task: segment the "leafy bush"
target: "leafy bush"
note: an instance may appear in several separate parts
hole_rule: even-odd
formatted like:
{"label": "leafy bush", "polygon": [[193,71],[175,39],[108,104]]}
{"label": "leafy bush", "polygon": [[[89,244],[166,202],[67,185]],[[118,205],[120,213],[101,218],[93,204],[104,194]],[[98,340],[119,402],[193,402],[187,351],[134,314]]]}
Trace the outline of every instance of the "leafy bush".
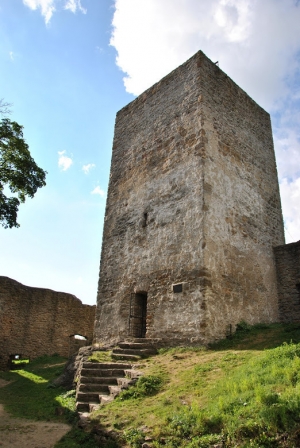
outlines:
{"label": "leafy bush", "polygon": [[133,448],[140,448],[142,444],[144,441],[144,434],[141,430],[135,429],[132,428],[125,431],[124,432],[124,437],[129,446]]}
{"label": "leafy bush", "polygon": [[159,376],[149,375],[140,377],[135,385],[125,390],[119,395],[118,400],[125,400],[133,398],[140,398],[153,395],[158,392],[161,388],[163,384],[163,379]]}

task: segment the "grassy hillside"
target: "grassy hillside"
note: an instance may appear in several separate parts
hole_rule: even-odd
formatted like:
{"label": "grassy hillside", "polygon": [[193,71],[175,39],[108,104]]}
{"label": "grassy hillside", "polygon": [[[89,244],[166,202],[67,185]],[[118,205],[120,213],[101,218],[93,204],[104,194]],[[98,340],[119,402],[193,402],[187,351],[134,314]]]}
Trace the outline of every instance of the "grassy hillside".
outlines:
{"label": "grassy hillside", "polygon": [[[76,428],[75,397],[75,391],[67,391],[62,388],[55,388],[51,387],[51,381],[62,373],[66,360],[56,355],[40,357],[19,369],[6,372],[0,372],[0,378],[12,382],[0,389],[0,403],[4,405],[6,411],[15,417],[35,420],[70,423],[74,423],[74,427],[56,446],[56,448],[97,448],[93,435],[87,434]],[[1,429],[6,430],[0,425],[0,446],[1,444]]]}
{"label": "grassy hillside", "polygon": [[37,360],[19,371],[0,373],[0,377],[15,380],[10,385],[0,389],[0,401],[13,415],[47,420],[74,421],[74,429],[57,444],[55,448],[138,447],[145,446],[174,448],[179,447],[197,448],[246,447],[300,447],[300,325],[260,325],[251,328],[242,323],[233,337],[208,348],[197,347],[163,350],[157,355],[141,361],[139,367],[145,373],[135,387],[126,391],[113,402],[93,414],[89,434],[77,429],[73,393],[49,387],[51,380],[61,371],[63,360],[56,358],[45,358]]}
{"label": "grassy hillside", "polygon": [[114,431],[120,435],[120,442],[133,447],[139,447],[145,442],[152,447],[186,447],[190,448],[203,447],[300,447],[300,343],[300,325],[261,325],[250,328],[245,324],[240,326],[233,338],[221,342],[209,348],[180,348],[168,350],[161,350],[160,354],[142,362],[141,367],[145,375],[138,383],[136,387],[126,392],[111,404],[93,414],[94,421],[109,431]]}

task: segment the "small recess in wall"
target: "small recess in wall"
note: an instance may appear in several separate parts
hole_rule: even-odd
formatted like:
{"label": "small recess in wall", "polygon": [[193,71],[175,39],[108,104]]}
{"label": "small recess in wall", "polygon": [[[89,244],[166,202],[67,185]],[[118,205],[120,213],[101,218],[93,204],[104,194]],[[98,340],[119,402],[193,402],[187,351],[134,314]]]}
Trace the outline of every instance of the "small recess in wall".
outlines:
{"label": "small recess in wall", "polygon": [[178,283],[180,284],[173,284],[173,293],[181,293],[183,291],[183,287],[182,283]]}

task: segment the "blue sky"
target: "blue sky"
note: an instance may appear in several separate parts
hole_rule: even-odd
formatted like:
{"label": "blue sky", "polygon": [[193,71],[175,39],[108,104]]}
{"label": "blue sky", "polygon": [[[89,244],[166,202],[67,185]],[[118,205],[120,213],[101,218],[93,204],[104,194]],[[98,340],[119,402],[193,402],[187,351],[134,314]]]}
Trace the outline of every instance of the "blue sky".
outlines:
{"label": "blue sky", "polygon": [[21,226],[17,229],[0,229],[0,275],[6,275],[26,285],[43,287],[74,294],[85,303],[95,304],[96,300],[103,223],[115,117],[117,111],[201,48],[211,60],[218,60],[221,68],[259,104],[271,113],[277,162],[280,181],[287,242],[300,240],[300,4],[293,0],[131,0],[0,0],[0,97],[12,104],[11,118],[24,126],[24,137],[37,164],[47,171],[47,186],[39,190],[34,198],[21,205],[18,220]]}

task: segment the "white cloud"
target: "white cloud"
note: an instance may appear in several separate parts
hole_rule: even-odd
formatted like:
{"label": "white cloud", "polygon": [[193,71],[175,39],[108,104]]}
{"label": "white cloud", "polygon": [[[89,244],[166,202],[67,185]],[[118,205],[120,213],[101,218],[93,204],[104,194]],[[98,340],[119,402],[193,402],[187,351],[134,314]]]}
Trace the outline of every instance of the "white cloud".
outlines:
{"label": "white cloud", "polygon": [[[274,140],[276,150],[279,179],[287,178],[291,179],[295,179],[300,176],[300,132],[297,128],[283,127],[282,131],[281,129],[277,130]],[[300,208],[300,201],[299,206]]]}
{"label": "white cloud", "polygon": [[14,61],[14,54],[11,50],[9,53],[9,54],[11,61]]}
{"label": "white cloud", "polygon": [[250,5],[247,1],[243,1],[237,2],[233,0],[221,0],[217,6],[215,10],[214,17],[215,21],[219,27],[224,29],[225,35],[227,35],[228,40],[232,42],[241,42],[245,40],[248,36],[250,31],[251,25],[251,18]]}
{"label": "white cloud", "polygon": [[98,186],[97,185],[91,193],[92,194],[97,194],[101,196],[102,197],[104,197],[106,194],[104,190],[103,190]]}
{"label": "white cloud", "polygon": [[88,165],[84,165],[82,166],[82,170],[83,170],[85,174],[88,174],[91,169],[95,167],[95,164],[86,164]]}
{"label": "white cloud", "polygon": [[285,78],[300,65],[294,56],[300,47],[300,7],[296,6],[294,0],[265,0],[261,2],[257,0],[149,0],[116,0],[111,43],[117,49],[117,64],[125,74],[124,83],[127,91],[137,95],[182,63],[201,48],[211,60],[220,61],[220,67],[264,107],[270,108],[278,96],[286,94]]}
{"label": "white cloud", "polygon": [[213,61],[219,61],[220,68],[225,72],[259,104],[271,113],[273,126],[279,176],[282,181],[283,193],[288,189],[290,195],[282,194],[284,217],[291,234],[299,224],[295,202],[293,212],[287,215],[290,205],[284,205],[289,197],[298,197],[298,181],[300,174],[300,2],[295,0],[155,0],[115,0],[115,10],[112,23],[113,27],[110,43],[117,51],[116,63],[124,73],[124,84],[127,92],[137,95],[141,93],[181,64],[200,49]]}
{"label": "white cloud", "polygon": [[58,152],[59,156],[58,164],[59,168],[61,168],[62,171],[65,171],[69,169],[73,162],[71,158],[65,155],[65,151],[60,151],[62,152]]}
{"label": "white cloud", "polygon": [[64,8],[64,9],[69,10],[74,13],[78,12],[76,11],[78,10],[84,14],[86,14],[87,10],[86,9],[82,7],[81,2],[80,0],[68,0]]}
{"label": "white cloud", "polygon": [[52,16],[56,9],[55,6],[56,0],[23,0],[23,4],[33,10],[40,9],[42,15],[45,19],[46,24],[48,24],[49,23]]}
{"label": "white cloud", "polygon": [[[45,20],[45,24],[49,24],[53,14],[57,9],[61,2],[61,0],[23,0],[23,4],[33,10],[41,9],[41,13]],[[87,11],[81,4],[81,0],[64,0],[64,9],[75,13],[79,11],[85,15]]]}
{"label": "white cloud", "polygon": [[300,240],[300,177],[293,181],[289,181],[284,178],[280,184],[280,189],[282,200],[283,215],[284,215],[286,242],[290,242]]}

